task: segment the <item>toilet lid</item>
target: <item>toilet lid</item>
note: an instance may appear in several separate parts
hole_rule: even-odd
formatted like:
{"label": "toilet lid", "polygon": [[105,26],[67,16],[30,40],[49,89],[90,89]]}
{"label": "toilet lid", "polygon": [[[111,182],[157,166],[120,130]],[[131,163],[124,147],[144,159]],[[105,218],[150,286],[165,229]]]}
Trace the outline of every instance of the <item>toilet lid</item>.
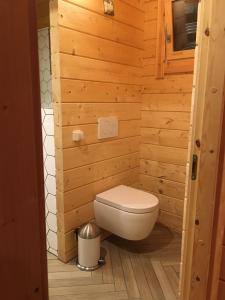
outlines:
{"label": "toilet lid", "polygon": [[116,187],[99,194],[96,197],[96,201],[106,204],[124,211],[135,213],[145,213],[150,212],[154,210],[158,207],[159,202],[158,198],[150,193],[140,190],[123,185],[121,185]]}

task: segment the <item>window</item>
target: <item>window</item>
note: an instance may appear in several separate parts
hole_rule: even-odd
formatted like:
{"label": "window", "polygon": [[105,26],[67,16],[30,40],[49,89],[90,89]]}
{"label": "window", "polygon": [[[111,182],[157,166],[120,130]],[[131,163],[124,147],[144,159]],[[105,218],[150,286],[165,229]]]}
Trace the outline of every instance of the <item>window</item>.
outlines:
{"label": "window", "polygon": [[174,51],[179,51],[191,49],[195,48],[196,35],[197,23],[197,19],[198,1],[194,0],[185,1],[183,0],[177,0],[172,2],[172,7],[173,29],[173,35],[174,39],[173,48]]}
{"label": "window", "polygon": [[[159,11],[158,24],[159,29],[161,26],[161,30],[158,29],[158,42],[157,51],[165,57],[160,61],[164,64],[163,69],[163,73],[170,73],[191,72],[193,71],[194,55],[194,51],[196,43],[197,18],[198,14],[198,0],[158,0],[159,4],[158,7],[161,8],[161,17]],[[158,61],[158,67],[161,67]],[[163,46],[163,50],[159,48]]]}

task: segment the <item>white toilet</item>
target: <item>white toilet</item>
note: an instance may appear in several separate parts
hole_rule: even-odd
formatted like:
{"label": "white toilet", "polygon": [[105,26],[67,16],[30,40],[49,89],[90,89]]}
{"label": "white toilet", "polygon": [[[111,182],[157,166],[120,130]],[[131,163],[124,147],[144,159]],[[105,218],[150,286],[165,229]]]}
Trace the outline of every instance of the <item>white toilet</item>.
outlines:
{"label": "white toilet", "polygon": [[151,232],[157,220],[159,209],[159,202],[158,198],[151,194],[146,192],[123,185],[120,185],[97,195],[94,204],[95,218],[98,226],[116,235],[129,240],[141,240],[147,237]]}

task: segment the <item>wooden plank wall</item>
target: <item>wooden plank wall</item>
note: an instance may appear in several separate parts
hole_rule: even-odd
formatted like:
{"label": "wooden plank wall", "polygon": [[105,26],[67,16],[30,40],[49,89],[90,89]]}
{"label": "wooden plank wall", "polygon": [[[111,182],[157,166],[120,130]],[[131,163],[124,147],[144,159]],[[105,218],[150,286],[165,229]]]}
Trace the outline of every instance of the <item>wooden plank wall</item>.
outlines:
{"label": "wooden plank wall", "polygon": [[36,0],[36,4],[37,18],[37,25],[38,29],[45,28],[50,26],[49,9],[49,0]]}
{"label": "wooden plank wall", "polygon": [[225,299],[225,234],[224,237],[222,248],[222,257],[220,273],[219,284],[218,295],[218,299]]}
{"label": "wooden plank wall", "polygon": [[144,45],[144,60],[143,58],[144,70],[143,80],[144,88],[142,102],[141,138],[140,161],[140,183],[142,188],[156,194],[160,200],[160,214],[159,221],[164,224],[178,231],[182,231],[182,224],[183,208],[185,188],[185,178],[187,158],[188,137],[189,133],[192,83],[192,74],[173,74],[165,76],[164,79],[155,79],[156,42],[157,28],[157,13],[158,9],[156,0],[144,0],[145,20]]}
{"label": "wooden plank wall", "polygon": [[[141,112],[143,37],[144,33],[144,13],[141,1],[137,0],[130,1],[120,0],[115,0],[115,17],[110,17],[103,14],[103,0],[98,0],[52,0],[51,5],[51,20],[53,84],[56,122],[57,191],[59,256],[65,262],[75,255],[76,247],[73,230],[94,217],[93,208],[93,201],[97,193],[119,184],[133,185],[138,181],[139,167],[140,127]],[[103,116],[119,116],[119,136],[113,139],[97,140],[97,118]],[[80,144],[72,142],[72,133],[74,129],[84,130],[85,138]]]}

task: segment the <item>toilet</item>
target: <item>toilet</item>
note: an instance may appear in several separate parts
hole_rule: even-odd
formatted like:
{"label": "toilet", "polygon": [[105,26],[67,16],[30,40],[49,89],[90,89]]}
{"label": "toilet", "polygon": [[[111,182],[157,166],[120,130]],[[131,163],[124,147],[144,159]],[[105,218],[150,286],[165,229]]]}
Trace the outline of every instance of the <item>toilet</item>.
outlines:
{"label": "toilet", "polygon": [[146,238],[151,232],[156,222],[159,211],[159,202],[158,198],[150,193],[130,187],[124,185],[120,185],[97,195],[94,204],[94,209],[96,221],[99,227],[125,239],[130,240],[141,240]]}

